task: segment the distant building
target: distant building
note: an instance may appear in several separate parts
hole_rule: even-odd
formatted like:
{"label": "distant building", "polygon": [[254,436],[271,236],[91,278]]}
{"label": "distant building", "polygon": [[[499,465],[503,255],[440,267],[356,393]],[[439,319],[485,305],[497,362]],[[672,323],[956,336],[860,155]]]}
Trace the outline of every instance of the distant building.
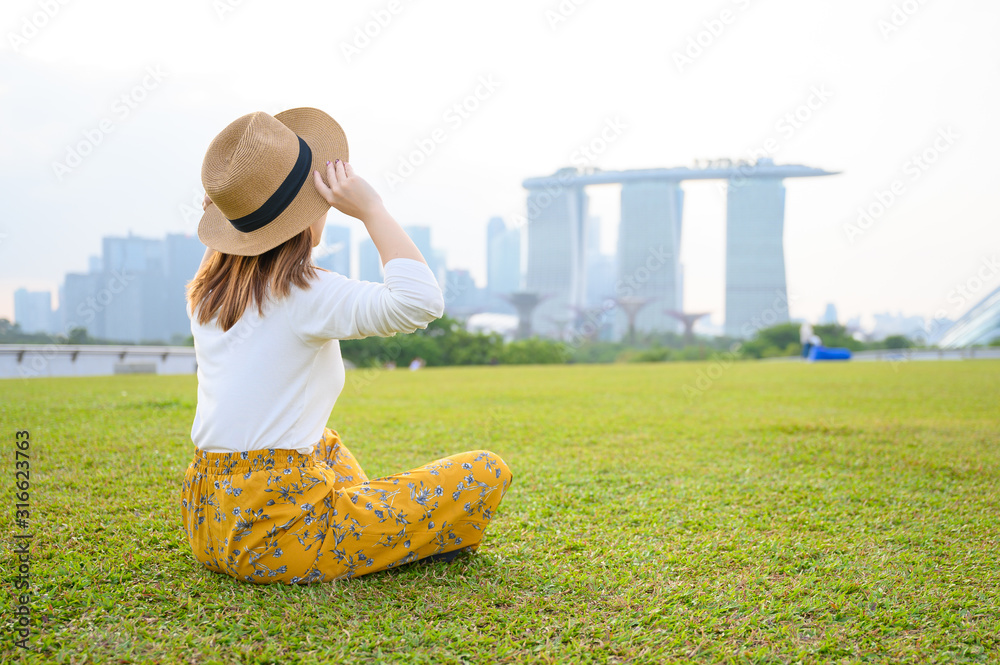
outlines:
{"label": "distant building", "polygon": [[827,304],[823,315],[820,321],[821,324],[838,324],[838,315],[836,306],[832,303]]}
{"label": "distant building", "polygon": [[[444,257],[443,253],[434,249],[430,242],[430,228],[425,226],[408,226],[403,229],[414,243],[434,275],[439,284],[443,284],[446,278]],[[370,238],[366,238],[360,243],[359,258],[359,279],[366,281],[382,281],[383,265],[374,242]]]}
{"label": "distant building", "polygon": [[186,313],[186,284],[194,277],[206,250],[197,237],[169,233],[164,240],[138,237],[130,234],[126,237],[106,237],[102,239],[102,256],[96,261],[93,256],[89,266],[100,270],[86,274],[72,273],[65,275],[60,307],[61,332],[67,334],[74,328],[85,328],[92,337],[124,342],[179,342],[190,336],[190,323]]}
{"label": "distant building", "polygon": [[601,249],[601,219],[598,215],[588,214],[584,223],[585,228],[584,237],[585,255],[591,256],[600,254]]}
{"label": "distant building", "polygon": [[434,273],[439,285],[443,284],[446,277],[446,256],[444,250],[432,249],[431,257],[424,257],[429,266]]}
{"label": "distant building", "polygon": [[417,247],[426,262],[434,274],[439,284],[443,284],[446,278],[444,256],[441,252],[434,250],[431,241],[431,231],[429,227],[425,226],[406,226],[404,230]]}
{"label": "distant building", "polygon": [[468,270],[457,269],[455,270],[447,270],[445,283],[443,290],[446,310],[456,315],[464,317],[469,315],[471,311],[481,306],[483,302],[480,291]]}
{"label": "distant building", "polygon": [[586,220],[585,239],[586,287],[585,300],[585,307],[599,307],[607,300],[615,297],[616,265],[616,256],[601,253],[601,238],[602,234],[600,217],[591,214]]}
{"label": "distant building", "polygon": [[[621,220],[619,230],[617,258],[617,279],[614,297],[634,297],[650,299],[650,303],[639,312],[635,324],[637,332],[680,331],[680,324],[676,319],[668,315],[665,310],[683,311],[682,280],[680,261],[681,226],[683,207],[683,193],[679,181],[659,180],[628,180],[621,185]],[[620,338],[625,333],[628,323],[625,313],[619,310],[616,323],[616,333]]]}
{"label": "distant building", "polygon": [[516,228],[508,228],[501,217],[494,217],[489,220],[487,228],[487,266],[486,305],[490,311],[513,314],[516,310],[500,296],[521,290],[521,231]]}
{"label": "distant building", "polygon": [[726,301],[725,331],[728,336],[749,337],[757,330],[789,321],[789,313],[783,245],[783,232],[785,201],[785,188],[780,178],[759,178],[746,180],[738,184],[730,179],[727,190],[727,208]]}
{"label": "distant building", "polygon": [[165,311],[167,303],[167,290],[165,280],[166,267],[165,244],[160,240],[130,235],[126,237],[106,237],[102,239],[103,250],[102,255],[104,290],[109,295],[101,310],[104,320],[104,336],[109,340],[136,342],[162,339],[166,330]]}
{"label": "distant building", "polygon": [[22,288],[15,291],[14,296],[14,321],[23,333],[50,333],[55,332],[53,325],[53,314],[51,304],[51,293],[47,291],[33,292]]}
{"label": "distant building", "polygon": [[[589,200],[583,186],[563,185],[559,182],[545,187],[528,187],[527,204],[527,263],[525,269],[525,291],[537,293],[545,299],[534,309],[531,327],[534,333],[553,338],[559,334],[558,323],[579,313],[572,308],[583,306],[586,292],[584,225]],[[563,177],[577,171],[573,167],[557,170],[556,177]]]}
{"label": "distant building", "polygon": [[382,282],[382,265],[379,253],[373,241],[369,238],[365,238],[360,244],[359,251],[359,279],[363,281],[378,282]]}
{"label": "distant building", "polygon": [[350,232],[350,227],[328,224],[325,228],[323,242],[315,251],[314,261],[318,266],[345,276],[351,277]]}
{"label": "distant building", "polygon": [[607,300],[615,297],[616,263],[615,256],[599,253],[588,256],[586,276],[587,281],[586,300],[586,305],[590,307],[599,307]]}
{"label": "distant building", "polygon": [[195,276],[206,253],[206,248],[196,235],[174,234],[167,234],[165,240],[166,249],[165,258],[166,297],[163,333],[158,338],[168,342],[181,342],[191,335],[190,320],[187,315],[186,289],[188,284]]}
{"label": "distant building", "polygon": [[936,341],[938,345],[944,348],[957,348],[975,345],[986,345],[1000,338],[1000,287],[972,307],[969,311],[964,314],[952,325],[946,328]]}
{"label": "distant building", "polygon": [[515,228],[507,228],[502,218],[494,216],[489,222],[487,234],[487,288],[491,294],[506,294],[520,290],[521,284],[521,267],[520,263],[521,253],[520,230]]}
{"label": "distant building", "polygon": [[727,211],[726,296],[725,332],[735,337],[749,337],[759,328],[789,321],[783,243],[785,189],[781,181],[787,178],[827,176],[835,173],[801,165],[775,165],[769,157],[754,161],[713,160],[702,166],[607,171],[597,168],[561,168],[552,175],[525,179],[522,184],[527,191],[528,242],[525,287],[547,298],[536,310],[535,330],[551,336],[559,324],[547,325],[546,321],[561,321],[570,311],[578,314],[594,291],[587,287],[588,238],[586,186],[621,183],[621,218],[615,295],[652,302],[638,313],[637,328],[677,329],[676,319],[665,316],[664,308],[682,311],[683,269],[679,262],[683,195],[679,182],[687,180],[726,180],[728,197]]}
{"label": "distant building", "polygon": [[[61,332],[68,335],[74,328],[85,328],[92,337],[105,338],[105,332],[103,311],[113,294],[111,290],[103,287],[102,273],[69,273],[65,275],[61,294],[59,311],[61,326]],[[116,290],[119,284],[115,284]]]}

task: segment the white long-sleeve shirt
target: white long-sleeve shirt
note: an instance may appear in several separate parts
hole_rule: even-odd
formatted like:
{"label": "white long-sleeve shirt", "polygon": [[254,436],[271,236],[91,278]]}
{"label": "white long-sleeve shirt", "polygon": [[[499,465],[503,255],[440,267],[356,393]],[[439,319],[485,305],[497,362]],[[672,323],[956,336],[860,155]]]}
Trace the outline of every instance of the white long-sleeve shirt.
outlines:
{"label": "white long-sleeve shirt", "polygon": [[222,331],[214,319],[206,325],[199,324],[188,306],[197,362],[197,409],[190,437],[198,448],[210,452],[236,452],[272,448],[288,448],[310,455],[320,437],[346,381],[339,340],[410,333],[440,317],[445,309],[442,291],[428,265],[412,259],[395,257],[384,265],[384,283],[354,280],[337,273],[320,271],[308,290],[293,286],[289,296],[276,302],[268,298],[263,317],[259,316],[256,305],[247,308],[240,320],[229,331]]}

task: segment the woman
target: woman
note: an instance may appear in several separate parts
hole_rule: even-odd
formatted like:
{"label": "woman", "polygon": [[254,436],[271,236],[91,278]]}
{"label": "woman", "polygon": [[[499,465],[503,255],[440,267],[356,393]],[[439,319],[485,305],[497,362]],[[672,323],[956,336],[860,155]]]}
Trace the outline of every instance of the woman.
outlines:
{"label": "woman", "polygon": [[[203,161],[202,178],[207,198],[198,236],[209,249],[188,289],[188,307],[197,358],[198,400],[192,432],[194,458],[186,471],[180,498],[183,522],[193,553],[206,568],[254,583],[312,583],[352,577],[427,558],[449,560],[462,550],[475,551],[513,476],[504,461],[490,451],[472,451],[444,458],[410,471],[370,480],[335,431],[324,427],[346,379],[338,340],[414,332],[443,314],[443,296],[419,250],[386,210],[377,192],[350,167],[346,139],[338,122],[318,109],[298,108],[272,116],[261,112],[245,115],[227,126],[212,142]],[[320,241],[330,205],[362,221],[383,259],[384,283],[363,282],[314,267],[310,252]]]}

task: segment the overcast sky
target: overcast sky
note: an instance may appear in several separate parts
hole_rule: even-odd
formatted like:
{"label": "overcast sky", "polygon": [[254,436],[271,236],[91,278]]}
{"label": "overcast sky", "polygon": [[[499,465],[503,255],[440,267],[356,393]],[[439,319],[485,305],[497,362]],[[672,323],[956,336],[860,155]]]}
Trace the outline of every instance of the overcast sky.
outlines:
{"label": "overcast sky", "polygon": [[[739,159],[766,152],[778,163],[800,163],[843,173],[832,177],[787,180],[785,245],[792,316],[817,318],[829,301],[837,304],[842,319],[887,311],[954,318],[1000,283],[1000,227],[997,210],[1000,83],[1000,4],[993,0],[724,0],[700,3],[644,0],[576,0],[483,2],[196,0],[149,3],[120,0],[6,0],[0,14],[0,189],[4,203],[0,226],[0,317],[13,317],[12,292],[19,287],[56,290],[66,271],[85,271],[103,235],[195,233],[202,158],[211,139],[229,122],[250,111],[316,106],[338,119],[347,133],[354,169],[378,188],[393,215],[404,225],[428,225],[450,268],[469,268],[482,286],[485,281],[485,224],[495,214],[513,221],[526,205],[523,178],[548,174],[577,160],[604,169],[682,166],[706,159]],[[724,198],[715,182],[687,182],[684,221],[685,307],[708,312],[721,324],[724,304]],[[615,186],[589,189],[611,250],[618,213]],[[411,174],[391,179],[420,143],[434,149]],[[365,233],[361,223],[332,211],[329,220],[350,225],[357,244]],[[613,139],[589,156],[579,151],[603,134]],[[877,214],[858,223],[859,206]]]}

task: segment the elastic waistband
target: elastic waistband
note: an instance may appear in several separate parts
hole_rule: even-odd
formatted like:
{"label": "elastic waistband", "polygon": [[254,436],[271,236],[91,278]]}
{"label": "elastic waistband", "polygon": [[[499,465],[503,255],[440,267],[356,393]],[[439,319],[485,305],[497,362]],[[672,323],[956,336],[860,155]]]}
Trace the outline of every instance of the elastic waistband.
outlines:
{"label": "elastic waistband", "polygon": [[191,464],[196,469],[206,473],[227,475],[239,471],[255,471],[293,467],[300,467],[311,468],[316,464],[315,454],[306,455],[290,449],[277,449],[273,448],[249,451],[221,453],[217,452],[207,452],[195,447],[194,458]]}

